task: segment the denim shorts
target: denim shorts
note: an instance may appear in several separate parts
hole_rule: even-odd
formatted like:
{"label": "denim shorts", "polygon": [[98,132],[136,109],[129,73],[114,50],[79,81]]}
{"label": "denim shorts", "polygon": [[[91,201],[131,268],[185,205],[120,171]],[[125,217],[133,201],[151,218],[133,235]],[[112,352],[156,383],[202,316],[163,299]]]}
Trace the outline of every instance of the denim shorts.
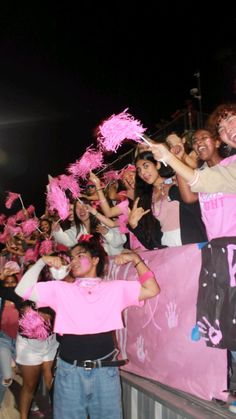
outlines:
{"label": "denim shorts", "polygon": [[89,370],[65,362],[58,357],[56,372],[54,392],[54,402],[53,406],[54,414],[54,419],[87,419],[87,415],[90,415],[90,419],[122,419],[121,387],[118,367],[108,367],[96,368]]}

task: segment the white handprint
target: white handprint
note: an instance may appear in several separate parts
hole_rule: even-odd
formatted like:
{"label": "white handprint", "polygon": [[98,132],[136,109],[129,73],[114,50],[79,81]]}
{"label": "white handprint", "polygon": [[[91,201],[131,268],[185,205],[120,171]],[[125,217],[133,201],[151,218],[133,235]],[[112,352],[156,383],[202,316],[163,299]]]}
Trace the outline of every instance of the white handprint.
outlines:
{"label": "white handprint", "polygon": [[170,329],[174,328],[178,326],[178,319],[179,315],[176,313],[176,309],[177,307],[176,303],[172,302],[168,303],[170,304],[167,304],[167,310],[165,313],[166,319],[167,317],[168,325],[169,329]]}
{"label": "white handprint", "polygon": [[199,328],[200,332],[204,335],[206,335],[209,337],[204,336],[204,340],[208,341],[210,340],[213,344],[214,345],[218,345],[219,343],[222,339],[222,333],[220,329],[219,321],[217,318],[215,321],[216,328],[212,325],[210,323],[204,315],[202,318],[205,323],[203,323],[200,321],[199,321],[196,323],[200,326]]}
{"label": "white handprint", "polygon": [[144,349],[144,339],[141,335],[139,336],[138,337],[136,343],[137,352],[137,356],[140,361],[143,362],[144,362],[146,357],[147,353]]}

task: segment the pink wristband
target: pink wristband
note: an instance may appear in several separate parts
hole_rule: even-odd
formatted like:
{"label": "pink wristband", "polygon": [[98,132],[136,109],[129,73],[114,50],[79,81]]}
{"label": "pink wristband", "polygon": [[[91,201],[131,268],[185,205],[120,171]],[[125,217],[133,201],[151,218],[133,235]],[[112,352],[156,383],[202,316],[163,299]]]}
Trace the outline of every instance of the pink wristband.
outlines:
{"label": "pink wristband", "polygon": [[141,275],[139,277],[139,282],[142,284],[146,281],[151,278],[154,278],[154,276],[153,272],[149,270],[150,271],[147,271]]}

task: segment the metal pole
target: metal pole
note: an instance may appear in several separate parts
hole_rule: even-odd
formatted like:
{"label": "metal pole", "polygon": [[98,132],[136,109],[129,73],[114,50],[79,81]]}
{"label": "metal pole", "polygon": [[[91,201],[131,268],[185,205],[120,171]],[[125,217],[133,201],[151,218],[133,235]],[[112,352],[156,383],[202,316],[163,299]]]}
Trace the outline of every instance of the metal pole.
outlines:
{"label": "metal pole", "polygon": [[198,95],[197,97],[199,101],[199,128],[202,128],[203,126],[203,119],[202,106],[202,102],[201,85],[200,76],[200,72],[198,72],[193,75],[197,78],[198,82]]}

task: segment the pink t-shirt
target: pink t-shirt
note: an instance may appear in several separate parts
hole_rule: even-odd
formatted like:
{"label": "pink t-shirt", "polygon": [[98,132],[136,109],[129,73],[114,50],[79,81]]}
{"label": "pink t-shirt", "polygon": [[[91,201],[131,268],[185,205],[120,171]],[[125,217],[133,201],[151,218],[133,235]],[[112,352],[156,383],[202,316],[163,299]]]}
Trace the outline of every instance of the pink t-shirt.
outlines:
{"label": "pink t-shirt", "polygon": [[122,311],[126,308],[133,305],[142,307],[143,303],[138,300],[141,284],[137,281],[125,281],[121,280],[107,281],[101,281],[91,287],[82,287],[79,279],[73,283],[54,281],[44,282],[38,283],[32,288],[36,290],[38,300],[37,307],[49,306],[55,310],[56,316],[54,326],[54,332],[61,334],[91,334],[100,333],[123,328]]}
{"label": "pink t-shirt", "polygon": [[[210,194],[204,193],[199,193],[199,201],[202,215],[202,219],[206,227],[207,235],[209,240],[219,237],[236,236],[236,194],[230,194],[222,193],[217,193]],[[236,160],[236,155],[223,159],[219,164],[223,166],[227,166],[231,162]]]}
{"label": "pink t-shirt", "polygon": [[152,208],[154,216],[160,221],[162,233],[167,232],[178,229],[180,228],[179,211],[179,202],[175,200],[171,201],[166,197],[163,197],[160,201],[153,203],[153,207]]}

